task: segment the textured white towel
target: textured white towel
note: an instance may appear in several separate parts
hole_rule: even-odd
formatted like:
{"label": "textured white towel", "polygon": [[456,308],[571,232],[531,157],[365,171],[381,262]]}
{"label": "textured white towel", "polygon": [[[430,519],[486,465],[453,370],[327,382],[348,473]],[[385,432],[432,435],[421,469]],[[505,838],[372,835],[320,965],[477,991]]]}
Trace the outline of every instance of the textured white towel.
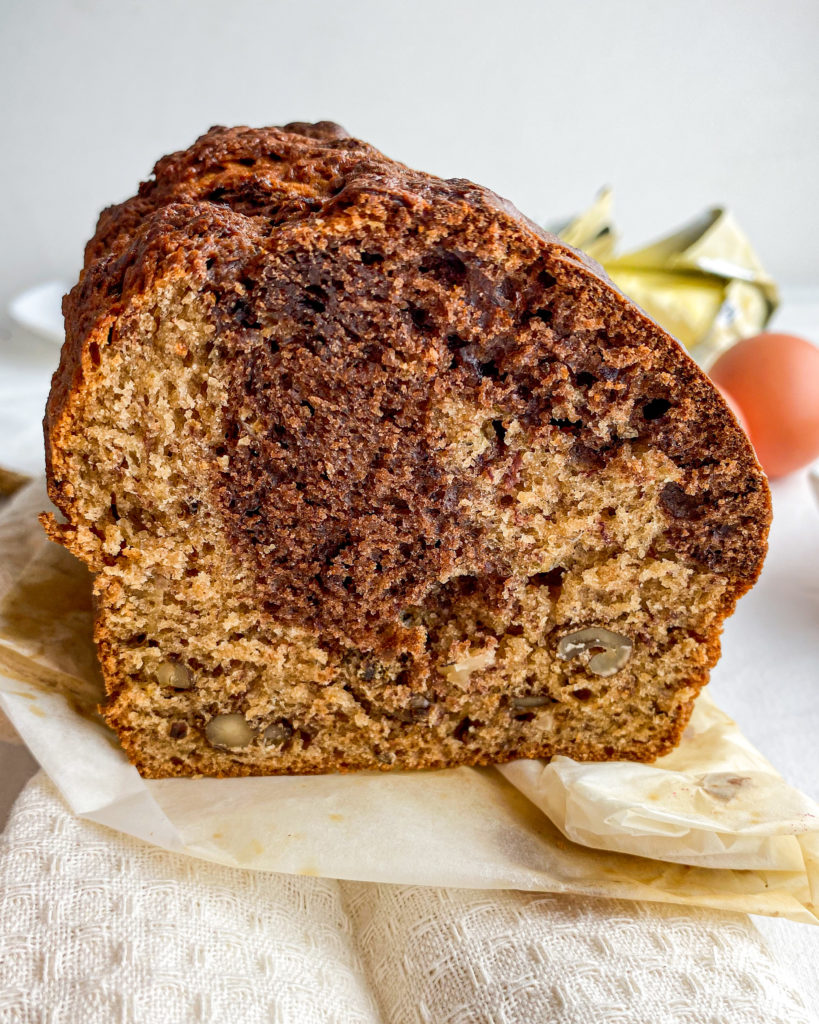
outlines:
{"label": "textured white towel", "polygon": [[242,871],[173,855],[72,816],[50,782],[40,772],[19,798],[0,843],[0,1023],[5,1024],[319,1024],[684,1024],[817,1024],[810,997],[798,994],[745,916],[663,906],[540,894],[383,886]]}

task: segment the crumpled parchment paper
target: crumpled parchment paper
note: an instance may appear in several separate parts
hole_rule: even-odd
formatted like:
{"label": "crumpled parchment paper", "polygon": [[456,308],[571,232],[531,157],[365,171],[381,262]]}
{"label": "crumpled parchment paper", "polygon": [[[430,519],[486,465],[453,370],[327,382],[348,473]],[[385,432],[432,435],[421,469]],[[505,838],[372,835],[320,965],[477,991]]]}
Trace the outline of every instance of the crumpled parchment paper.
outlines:
{"label": "crumpled parchment paper", "polygon": [[142,780],[94,709],[103,692],[91,640],[90,579],[82,566],[43,535],[35,516],[48,502],[40,480],[20,489],[0,514],[0,705],[76,814],[173,851],[243,868],[392,883],[570,892],[706,906],[819,922],[819,807],[787,784],[706,696],[701,697],[679,749],[651,766],[621,763],[581,764],[561,756],[552,762],[521,761],[496,768],[271,778]]}

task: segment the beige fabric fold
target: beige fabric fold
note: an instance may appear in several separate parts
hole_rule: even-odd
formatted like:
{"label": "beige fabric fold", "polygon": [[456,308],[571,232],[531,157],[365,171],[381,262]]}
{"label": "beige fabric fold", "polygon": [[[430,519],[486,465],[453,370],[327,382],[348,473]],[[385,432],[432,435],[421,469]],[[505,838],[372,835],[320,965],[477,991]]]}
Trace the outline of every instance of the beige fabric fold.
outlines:
{"label": "beige fabric fold", "polygon": [[784,967],[775,962],[747,916],[657,905],[553,895],[378,885],[239,870],[175,855],[73,816],[42,772],[31,781],[17,801],[0,844],[0,1024],[129,1022],[165,1024],[239,1021],[250,1024],[616,1024],[817,1024],[809,996],[799,993]]}

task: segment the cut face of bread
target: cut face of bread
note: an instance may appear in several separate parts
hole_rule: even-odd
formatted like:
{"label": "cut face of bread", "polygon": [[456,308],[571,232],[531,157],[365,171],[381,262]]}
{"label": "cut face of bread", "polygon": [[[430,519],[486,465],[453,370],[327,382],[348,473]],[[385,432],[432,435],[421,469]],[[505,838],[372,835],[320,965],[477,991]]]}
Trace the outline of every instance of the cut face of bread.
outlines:
{"label": "cut face of bread", "polygon": [[214,129],[184,153],[165,158],[136,198],[103,213],[80,282],[66,301],[68,335],[45,421],[51,495],[68,522],[46,527],[96,573],[97,641],[109,697],[104,714],[145,776],[273,774],[483,764],[524,757],[651,760],[675,745],[718,653],[721,622],[760,572],[770,512],[767,487],[748,443],[717,392],[676,343],[615,289],[595,264],[533,226],[486,189],[412,172],[328,124],[280,129]]}

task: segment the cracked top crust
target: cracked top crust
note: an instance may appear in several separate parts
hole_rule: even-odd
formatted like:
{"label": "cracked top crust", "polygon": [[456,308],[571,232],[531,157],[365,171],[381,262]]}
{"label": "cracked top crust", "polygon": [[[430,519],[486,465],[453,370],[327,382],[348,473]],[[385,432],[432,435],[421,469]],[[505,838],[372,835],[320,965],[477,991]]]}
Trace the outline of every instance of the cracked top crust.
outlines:
{"label": "cracked top crust", "polygon": [[80,383],[80,354],[92,332],[97,333],[161,278],[197,271],[210,257],[231,266],[251,255],[270,235],[270,229],[367,194],[384,196],[410,207],[447,199],[494,209],[513,217],[546,242],[557,247],[608,281],[599,265],[524,218],[513,206],[493,193],[464,179],[442,180],[407,167],[384,156],[371,145],[349,136],[339,124],[324,120],[313,125],[296,121],[281,128],[213,127],[190,147],[159,159],[149,180],[142,183],[136,196],[101,211],[94,237],[87,243],[81,279],[63,301],[67,337],[47,408],[46,435],[59,419],[71,389]]}

